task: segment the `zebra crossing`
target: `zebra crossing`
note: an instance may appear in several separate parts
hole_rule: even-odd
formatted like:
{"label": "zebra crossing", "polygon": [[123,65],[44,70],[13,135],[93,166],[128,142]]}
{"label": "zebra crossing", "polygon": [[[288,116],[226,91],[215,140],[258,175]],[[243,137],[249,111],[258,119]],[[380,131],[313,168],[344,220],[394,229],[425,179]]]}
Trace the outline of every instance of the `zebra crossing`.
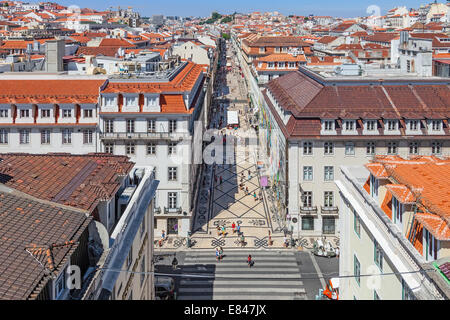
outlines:
{"label": "zebra crossing", "polygon": [[[220,262],[216,262],[215,251],[196,251],[187,253],[182,268],[183,277],[180,279],[177,298],[179,300],[306,300],[306,293],[301,279],[299,267],[293,252],[279,251],[230,251],[224,252],[225,256]],[[254,264],[250,269],[247,264],[247,255],[251,253]]]}

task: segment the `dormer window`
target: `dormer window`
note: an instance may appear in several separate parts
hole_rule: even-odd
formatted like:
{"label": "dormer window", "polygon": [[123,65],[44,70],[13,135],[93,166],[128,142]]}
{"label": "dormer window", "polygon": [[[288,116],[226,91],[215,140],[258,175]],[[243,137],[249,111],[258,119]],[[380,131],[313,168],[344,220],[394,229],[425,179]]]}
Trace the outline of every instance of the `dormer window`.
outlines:
{"label": "dormer window", "polygon": [[8,110],[9,109],[0,109],[0,118],[7,118],[9,113]]}
{"label": "dormer window", "polygon": [[326,120],[325,122],[324,120],[324,130],[327,131],[333,131],[334,129],[334,121],[330,120]]}
{"label": "dormer window", "polygon": [[268,68],[274,68],[274,63],[273,62],[269,62],[268,64]]}
{"label": "dormer window", "polygon": [[110,107],[114,105],[115,101],[115,97],[105,97],[105,106]]}
{"label": "dormer window", "polygon": [[132,96],[128,97],[125,97],[125,105],[128,106],[137,106],[138,104],[138,97],[136,96]]}
{"label": "dormer window", "polygon": [[73,110],[69,109],[63,109],[62,112],[62,117],[64,118],[68,118],[72,117],[72,113],[71,111]]}
{"label": "dormer window", "polygon": [[49,118],[50,116],[50,109],[42,109],[41,112],[41,118]]}
{"label": "dormer window", "polygon": [[375,131],[376,127],[376,121],[374,120],[368,120],[366,123],[366,130],[369,131]]}
{"label": "dormer window", "polygon": [[409,125],[409,130],[412,131],[417,131],[419,126],[419,121],[417,120],[410,120]]}
{"label": "dormer window", "polygon": [[345,130],[348,131],[354,131],[355,129],[355,121],[351,120],[346,120],[344,123]]}
{"label": "dormer window", "polygon": [[289,62],[289,68],[295,68],[296,66],[295,67],[295,62]]}
{"label": "dormer window", "polygon": [[395,120],[388,120],[387,123],[387,130],[389,131],[393,131],[397,130],[397,121]]}
{"label": "dormer window", "polygon": [[27,109],[21,109],[20,112],[20,118],[28,118],[30,117],[30,113],[29,111],[31,110]]}
{"label": "dormer window", "polygon": [[440,120],[432,120],[431,125],[432,125],[431,128],[432,126],[432,131],[441,131],[441,129],[442,121]]}
{"label": "dormer window", "polygon": [[265,53],[265,47],[260,47],[259,49],[259,53]]}

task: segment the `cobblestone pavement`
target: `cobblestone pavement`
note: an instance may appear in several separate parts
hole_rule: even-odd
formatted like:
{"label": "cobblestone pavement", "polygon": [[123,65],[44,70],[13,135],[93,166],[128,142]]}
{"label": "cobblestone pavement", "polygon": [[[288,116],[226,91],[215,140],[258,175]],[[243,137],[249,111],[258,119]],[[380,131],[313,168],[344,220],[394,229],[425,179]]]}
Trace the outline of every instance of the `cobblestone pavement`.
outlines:
{"label": "cobblestone pavement", "polygon": [[[233,67],[231,71],[223,73],[224,69],[218,74],[217,78],[220,84],[216,91],[219,102],[216,103],[216,111],[212,119],[210,127],[220,129],[228,139],[235,141],[234,163],[205,166],[203,174],[197,210],[194,218],[192,239],[195,243],[195,249],[222,247],[233,248],[242,247],[237,233],[233,233],[231,227],[232,223],[240,224],[245,240],[245,248],[283,248],[284,234],[273,231],[272,222],[266,211],[257,173],[256,160],[253,156],[245,153],[241,147],[236,153],[237,146],[245,147],[245,142],[242,133],[250,129],[247,114],[248,103],[242,103],[247,100],[248,91],[241,73],[233,60]],[[226,129],[226,115],[228,110],[235,110],[239,112],[240,129]],[[185,248],[185,239],[171,238],[162,246],[166,249],[180,249]],[[224,236],[218,233],[217,226],[226,225],[226,235]],[[222,61],[220,65],[226,65],[226,61]],[[224,154],[224,159],[228,155]],[[242,187],[238,186],[242,183]]]}

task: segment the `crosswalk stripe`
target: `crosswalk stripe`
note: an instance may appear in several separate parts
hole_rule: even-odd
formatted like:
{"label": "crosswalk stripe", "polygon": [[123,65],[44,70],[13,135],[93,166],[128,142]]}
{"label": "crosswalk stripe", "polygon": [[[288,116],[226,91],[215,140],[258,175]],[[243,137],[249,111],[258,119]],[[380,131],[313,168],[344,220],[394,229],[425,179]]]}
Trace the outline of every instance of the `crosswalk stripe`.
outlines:
{"label": "crosswalk stripe", "polygon": [[[187,253],[180,268],[183,274],[180,279],[177,298],[181,300],[268,300],[305,299],[306,294],[296,257],[293,252],[284,252],[280,253],[272,251],[227,251],[223,260],[217,262],[214,251],[203,252],[191,252]],[[251,269],[247,264],[247,257],[250,252],[255,263]]]}
{"label": "crosswalk stripe", "polygon": [[[179,285],[192,286],[201,286],[199,285],[206,286],[204,285],[211,286],[209,285],[220,286],[222,285],[227,286],[237,286],[242,287],[243,280],[223,280],[218,279],[214,280],[202,280],[204,281],[196,280],[181,280]],[[278,286],[302,286],[303,282],[296,279],[277,279],[276,284]],[[246,279],[245,286],[263,286],[274,285],[273,281],[260,280],[256,279]]]}
{"label": "crosswalk stripe", "polygon": [[[218,287],[214,287],[210,288],[180,288],[179,290],[180,294],[185,292],[192,293],[204,293],[213,290],[214,294],[227,293],[231,293],[236,291],[236,288]],[[265,289],[274,294],[280,293],[284,293],[305,292],[305,288],[290,287],[292,288],[271,288]],[[260,293],[261,289],[257,288],[241,287],[238,291],[242,293],[256,293],[256,294]]]}
{"label": "crosswalk stripe", "polygon": [[[193,262],[185,263],[182,265],[189,266],[196,266],[194,265],[205,266],[211,268],[213,267],[211,266],[218,267],[241,266],[247,266],[247,261],[245,260],[241,260],[225,261],[223,260],[219,262],[213,261],[210,262],[212,263]],[[262,266],[275,268],[294,267],[298,268],[298,266],[296,262],[289,262],[277,263],[274,261],[262,261],[258,260],[256,261],[255,262],[255,266]]]}

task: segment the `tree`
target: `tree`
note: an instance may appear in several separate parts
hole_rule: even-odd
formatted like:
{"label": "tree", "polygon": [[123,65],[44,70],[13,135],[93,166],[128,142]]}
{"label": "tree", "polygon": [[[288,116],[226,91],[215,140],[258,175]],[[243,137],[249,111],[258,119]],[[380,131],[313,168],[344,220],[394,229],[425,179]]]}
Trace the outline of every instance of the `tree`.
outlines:
{"label": "tree", "polygon": [[221,20],[221,23],[227,23],[232,22],[233,18],[230,16],[228,16],[224,18]]}
{"label": "tree", "polygon": [[222,34],[222,38],[226,40],[229,40],[231,38],[229,34],[223,33]]}
{"label": "tree", "polygon": [[221,18],[222,16],[217,12],[213,12],[212,15],[212,17],[210,17],[214,20],[217,20]]}

